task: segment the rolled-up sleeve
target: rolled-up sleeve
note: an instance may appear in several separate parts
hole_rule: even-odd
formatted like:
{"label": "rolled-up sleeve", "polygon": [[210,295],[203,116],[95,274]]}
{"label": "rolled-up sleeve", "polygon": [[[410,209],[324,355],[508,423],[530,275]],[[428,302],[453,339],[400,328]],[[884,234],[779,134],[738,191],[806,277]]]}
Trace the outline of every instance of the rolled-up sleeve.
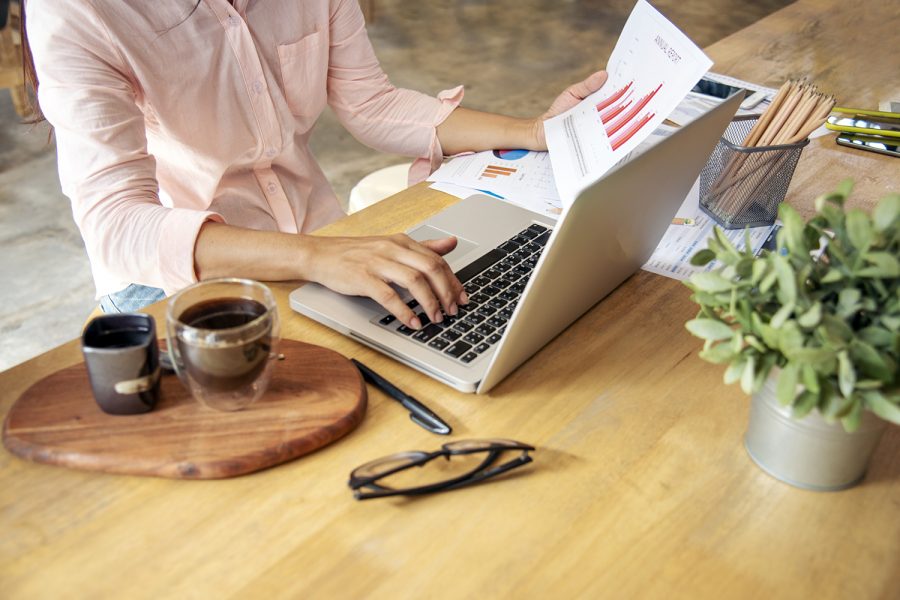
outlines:
{"label": "rolled-up sleeve", "polygon": [[39,102],[55,132],[61,188],[71,201],[74,218],[82,234],[95,275],[98,296],[116,291],[130,282],[159,287],[170,293],[196,281],[193,253],[201,225],[208,220],[223,221],[215,212],[165,207],[160,203],[155,160],[148,152],[143,114],[135,101],[141,91],[89,3],[75,3],[59,0],[32,0],[27,3],[28,34],[39,80]]}
{"label": "rolled-up sleeve", "polygon": [[418,158],[410,172],[410,181],[421,180],[440,164],[442,152],[435,128],[459,105],[463,96],[462,86],[441,92],[437,98],[414,91],[393,86],[379,64],[367,35],[362,14],[357,0],[333,0],[330,27],[330,44],[327,86],[329,104],[343,125],[362,143],[379,150]]}

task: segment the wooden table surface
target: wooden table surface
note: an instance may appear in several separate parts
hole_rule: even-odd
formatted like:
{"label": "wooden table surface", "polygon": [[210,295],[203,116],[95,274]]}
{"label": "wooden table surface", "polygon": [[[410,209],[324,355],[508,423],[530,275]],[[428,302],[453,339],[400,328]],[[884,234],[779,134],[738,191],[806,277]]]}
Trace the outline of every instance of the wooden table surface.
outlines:
{"label": "wooden table surface", "polygon": [[[0,596],[7,598],[269,597],[316,598],[528,597],[533,598],[662,596],[739,597],[886,598],[900,595],[900,429],[888,428],[862,485],[837,493],[804,492],[772,479],[753,464],[742,447],[749,402],[736,387],[721,384],[722,370],[697,359],[700,343],[683,329],[696,310],[680,283],[640,271],[486,396],[460,394],[289,311],[287,300],[292,284],[275,284],[285,336],[326,346],[365,362],[432,407],[455,427],[452,439],[508,437],[537,445],[534,463],[501,480],[432,497],[356,502],[345,484],[350,470],[359,464],[398,450],[436,450],[445,440],[411,424],[404,409],[372,389],[368,416],[357,430],[337,443],[291,464],[232,480],[192,482],[98,474],[29,463],[0,452]],[[801,1],[708,48],[718,71],[776,87],[785,77],[806,75],[847,104],[874,106],[882,98],[900,99],[897,58],[899,3]],[[805,149],[788,197],[792,205],[809,208],[814,195],[851,173],[860,179],[860,205],[900,183],[899,160],[837,148],[829,135]],[[398,232],[457,200],[419,186],[332,225],[325,234]],[[81,358],[73,341],[0,375],[0,415],[34,381]],[[148,310],[162,320],[162,305]]]}

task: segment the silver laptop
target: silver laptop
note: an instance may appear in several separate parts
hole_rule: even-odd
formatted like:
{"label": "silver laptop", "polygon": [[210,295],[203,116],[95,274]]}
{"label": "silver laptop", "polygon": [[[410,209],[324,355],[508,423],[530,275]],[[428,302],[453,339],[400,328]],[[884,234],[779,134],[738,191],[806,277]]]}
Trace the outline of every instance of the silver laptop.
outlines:
{"label": "silver laptop", "polygon": [[467,290],[471,304],[440,324],[431,324],[413,300],[408,301],[425,325],[420,331],[409,330],[371,299],[340,295],[318,284],[308,283],[289,294],[292,309],[463,392],[487,392],[647,262],[743,98],[742,91],[613,171],[581,193],[559,221],[485,195],[472,195],[406,232],[417,241],[456,235],[459,246],[445,258]]}

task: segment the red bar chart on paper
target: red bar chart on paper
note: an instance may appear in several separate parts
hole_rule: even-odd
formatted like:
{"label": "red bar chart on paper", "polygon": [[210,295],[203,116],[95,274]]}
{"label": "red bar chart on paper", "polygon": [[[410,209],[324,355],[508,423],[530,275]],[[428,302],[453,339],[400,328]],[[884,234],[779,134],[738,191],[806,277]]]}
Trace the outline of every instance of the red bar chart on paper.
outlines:
{"label": "red bar chart on paper", "polygon": [[[646,125],[651,121],[655,113],[645,110],[647,105],[662,87],[662,82],[655,89],[634,101],[629,98],[623,98],[601,113],[600,117],[605,126],[606,135],[610,138],[611,147],[614,151],[630,139]],[[629,82],[627,87],[631,88],[633,82]]]}
{"label": "red bar chart on paper", "polygon": [[555,178],[562,202],[571,203],[579,192],[599,179],[616,164],[625,159],[655,131],[711,66],[713,62],[676,27],[644,0],[638,0],[607,63],[608,80],[602,88],[568,111],[545,122],[545,130]]}

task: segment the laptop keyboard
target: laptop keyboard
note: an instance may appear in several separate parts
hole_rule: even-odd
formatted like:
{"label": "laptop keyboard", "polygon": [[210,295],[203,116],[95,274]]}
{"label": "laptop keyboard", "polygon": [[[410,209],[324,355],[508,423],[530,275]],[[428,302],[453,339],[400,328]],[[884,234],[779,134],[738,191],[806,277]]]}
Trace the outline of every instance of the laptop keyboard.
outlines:
{"label": "laptop keyboard", "polygon": [[423,326],[419,331],[401,325],[394,316],[386,313],[375,319],[379,325],[422,344],[433,351],[467,364],[471,363],[499,341],[552,231],[541,224],[533,224],[456,273],[469,297],[469,305],[459,307],[457,316],[445,315],[442,323],[432,323],[424,311],[420,311],[417,300],[408,301],[408,306],[415,311]]}

